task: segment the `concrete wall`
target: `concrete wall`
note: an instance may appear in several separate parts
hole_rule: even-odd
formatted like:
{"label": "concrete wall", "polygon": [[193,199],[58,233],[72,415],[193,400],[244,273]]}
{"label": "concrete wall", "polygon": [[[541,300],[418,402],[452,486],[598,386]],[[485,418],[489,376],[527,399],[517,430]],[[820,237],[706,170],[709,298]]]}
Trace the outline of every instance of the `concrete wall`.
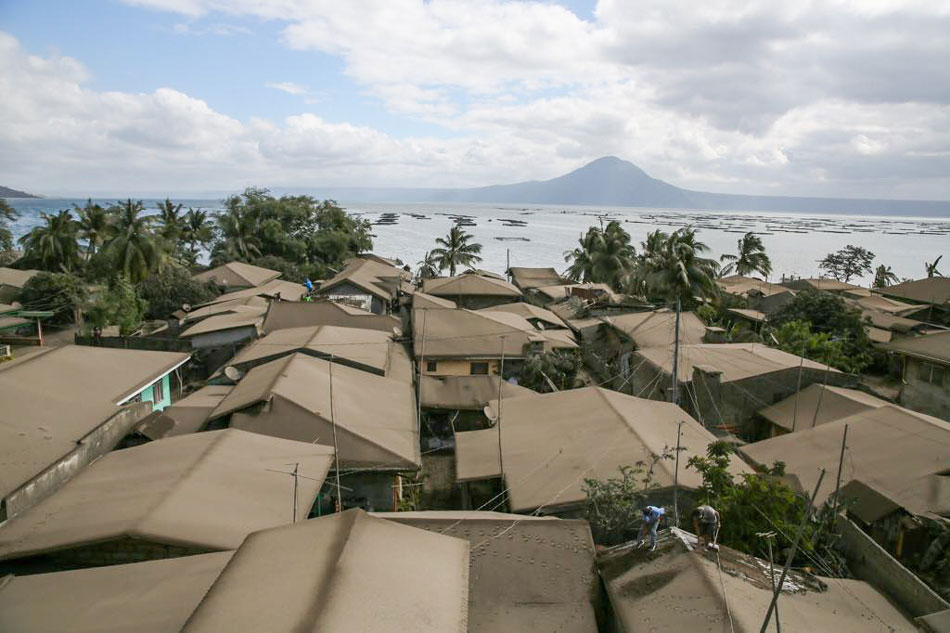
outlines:
{"label": "concrete wall", "polygon": [[127,405],[78,441],[72,451],[50,466],[36,477],[12,492],[3,500],[7,515],[11,517],[22,512],[54,492],[82,469],[96,459],[112,450],[133,427],[151,412],[151,404],[146,402]]}
{"label": "concrete wall", "polygon": [[[153,411],[160,411],[171,404],[171,384],[170,375],[166,375],[142,391],[140,401],[151,403]],[[161,382],[161,397],[156,401],[155,385]]]}
{"label": "concrete wall", "polygon": [[944,371],[943,384],[937,385],[920,380],[922,361],[911,357],[905,357],[904,383],[898,397],[898,401],[901,405],[914,410],[946,420],[950,420],[950,366],[943,366]]}
{"label": "concrete wall", "polygon": [[193,349],[206,349],[224,347],[235,345],[239,345],[243,343],[257,338],[258,334],[257,328],[253,325],[196,335],[187,338],[191,343]]}
{"label": "concrete wall", "polygon": [[325,292],[318,292],[317,294],[331,298],[340,302],[347,302],[370,311],[375,314],[386,314],[388,307],[388,302],[352,284],[345,283],[337,285]]}
{"label": "concrete wall", "polygon": [[193,349],[190,341],[171,338],[153,337],[101,337],[98,343],[94,342],[93,336],[84,336],[77,333],[74,338],[74,344],[79,345],[98,346],[112,348],[145,350],[146,351],[160,351],[189,352]]}
{"label": "concrete wall", "polygon": [[840,545],[850,568],[857,578],[865,580],[890,597],[896,604],[914,618],[950,608],[949,604],[930,589],[927,585],[890,555],[869,536],[850,520],[843,516],[838,516],[837,528],[841,538]]}
{"label": "concrete wall", "polygon": [[[472,375],[471,366],[473,362],[488,362],[489,366],[489,375],[498,375],[500,367],[500,360],[481,360],[439,359],[422,359],[422,373],[427,375],[438,376],[463,376]],[[428,362],[437,362],[437,368],[433,371],[428,370]],[[508,369],[506,361],[506,371]]]}

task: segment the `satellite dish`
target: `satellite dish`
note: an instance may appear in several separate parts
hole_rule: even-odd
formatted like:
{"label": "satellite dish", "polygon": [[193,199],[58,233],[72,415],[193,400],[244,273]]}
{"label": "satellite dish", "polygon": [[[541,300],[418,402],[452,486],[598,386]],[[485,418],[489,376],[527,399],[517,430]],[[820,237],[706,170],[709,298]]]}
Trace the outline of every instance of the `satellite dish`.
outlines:
{"label": "satellite dish", "polygon": [[230,380],[236,383],[240,380],[242,376],[242,372],[237,368],[233,366],[227,366],[224,370],[225,376]]}
{"label": "satellite dish", "polygon": [[397,327],[393,327],[392,330],[393,336],[397,338],[401,336],[403,334],[402,333],[401,329]]}
{"label": "satellite dish", "polygon": [[185,312],[190,312],[192,308],[190,304],[189,303],[186,303],[182,304],[182,310]]}
{"label": "satellite dish", "polygon": [[490,421],[494,422],[497,416],[490,405],[486,405],[483,409],[484,414]]}

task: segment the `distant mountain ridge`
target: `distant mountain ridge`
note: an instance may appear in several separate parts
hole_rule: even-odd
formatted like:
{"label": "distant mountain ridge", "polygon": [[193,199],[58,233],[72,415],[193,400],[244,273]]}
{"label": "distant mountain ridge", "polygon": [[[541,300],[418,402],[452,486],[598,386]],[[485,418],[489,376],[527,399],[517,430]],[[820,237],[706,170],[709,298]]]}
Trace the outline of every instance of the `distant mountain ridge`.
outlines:
{"label": "distant mountain ridge", "polygon": [[0,186],[0,198],[41,198],[41,196],[31,194],[4,186]]}
{"label": "distant mountain ridge", "polygon": [[549,204],[673,208],[710,210],[761,211],[895,215],[950,216],[950,201],[885,200],[722,194],[683,189],[652,177],[631,162],[614,157],[603,157],[567,174],[547,180],[464,189],[384,188],[322,188],[318,195],[346,202],[453,202],[519,204]]}

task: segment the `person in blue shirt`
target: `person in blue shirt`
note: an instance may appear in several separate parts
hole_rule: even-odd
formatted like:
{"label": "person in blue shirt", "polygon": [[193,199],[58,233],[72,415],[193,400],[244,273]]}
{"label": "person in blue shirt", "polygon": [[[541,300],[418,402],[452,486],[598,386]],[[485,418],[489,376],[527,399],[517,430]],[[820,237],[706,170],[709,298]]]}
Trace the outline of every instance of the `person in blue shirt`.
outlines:
{"label": "person in blue shirt", "polygon": [[305,281],[305,286],[307,290],[308,294],[313,292],[314,286],[312,281],[308,278]]}
{"label": "person in blue shirt", "polygon": [[637,548],[642,547],[644,540],[644,534],[648,529],[650,536],[650,551],[655,550],[656,544],[657,530],[660,522],[665,515],[665,510],[663,507],[649,506],[645,506],[642,511],[642,521],[640,526],[638,535]]}

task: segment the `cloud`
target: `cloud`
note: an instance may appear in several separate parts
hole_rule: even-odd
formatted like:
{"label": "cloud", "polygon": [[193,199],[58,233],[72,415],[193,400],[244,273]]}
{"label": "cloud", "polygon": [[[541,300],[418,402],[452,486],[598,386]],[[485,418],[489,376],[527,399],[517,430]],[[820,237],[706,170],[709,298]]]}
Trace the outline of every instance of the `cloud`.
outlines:
{"label": "cloud", "polygon": [[308,93],[308,89],[304,86],[294,82],[285,81],[281,82],[266,82],[264,86],[274,89],[293,95],[304,95]]}
{"label": "cloud", "polygon": [[[245,163],[207,162],[192,175],[225,184],[251,178],[257,182],[301,184],[339,181],[343,184],[472,185],[551,177],[608,153],[634,160],[653,175],[686,187],[751,193],[950,198],[950,37],[950,0],[833,0],[783,4],[715,0],[699,3],[688,0],[600,0],[589,20],[551,2],[432,0],[366,0],[360,3],[312,0],[126,0],[131,4],[169,11],[195,21],[252,17],[277,23],[284,46],[339,57],[345,74],[397,116],[440,126],[451,132],[451,139],[396,136],[303,111],[280,122],[232,120],[179,92],[176,101],[160,94],[105,96],[84,89],[84,70],[68,58],[34,59],[20,51],[23,72],[61,76],[60,86],[45,96],[51,103],[28,104],[31,95],[45,84],[17,83],[26,92],[0,108],[23,108],[22,115],[30,121],[33,108],[57,110],[50,127],[8,125],[4,135],[66,138],[79,132],[130,145],[148,143],[174,153],[193,141],[151,137],[145,111],[185,134],[194,125],[205,140],[244,152]],[[303,87],[320,83],[317,77],[300,76],[266,85],[305,97],[303,109],[316,98]],[[84,105],[87,100],[116,109],[114,120]],[[136,169],[135,159],[118,169]]]}

